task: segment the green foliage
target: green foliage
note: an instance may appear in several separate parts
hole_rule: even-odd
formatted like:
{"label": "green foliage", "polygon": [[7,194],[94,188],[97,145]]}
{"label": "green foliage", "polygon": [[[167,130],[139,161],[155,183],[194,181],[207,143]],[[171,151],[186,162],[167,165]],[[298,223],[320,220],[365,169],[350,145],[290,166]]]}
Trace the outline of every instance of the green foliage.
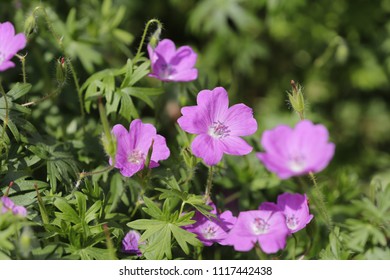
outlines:
{"label": "green foliage", "polygon": [[[293,125],[298,121],[297,116],[288,111],[287,98],[295,109],[304,108],[306,117],[329,128],[331,141],[336,143],[336,154],[330,165],[317,176],[325,207],[332,221],[331,228],[325,225],[319,213],[319,205],[313,202],[309,205],[314,218],[307,228],[288,239],[286,249],[274,255],[261,257],[272,259],[390,259],[390,157],[388,151],[390,136],[390,101],[388,97],[390,66],[390,39],[389,0],[380,0],[374,5],[368,1],[314,1],[300,0],[278,1],[252,0],[150,1],[146,8],[145,1],[98,0],[30,1],[5,1],[1,5],[0,18],[15,24],[17,32],[24,32],[28,38],[27,47],[18,54],[25,59],[13,57],[16,67],[0,73],[0,196],[6,195],[9,184],[13,182],[8,194],[15,204],[26,207],[28,214],[25,219],[8,212],[0,215],[0,259],[134,259],[139,257],[121,252],[122,240],[130,228],[142,231],[141,259],[254,259],[259,257],[255,251],[240,253],[227,246],[215,245],[203,248],[196,236],[182,228],[194,223],[195,210],[208,217],[214,217],[203,196],[207,179],[207,167],[191,153],[192,136],[179,128],[176,121],[180,114],[180,107],[194,105],[199,90],[223,86],[229,91],[230,104],[245,103],[252,107],[259,125],[259,131],[246,139],[255,151],[244,157],[226,156],[214,170],[212,196],[218,211],[231,210],[235,216],[241,211],[256,209],[263,201],[274,201],[283,191],[313,194],[312,183],[307,177],[281,180],[260,164],[254,153],[262,150],[259,140],[263,131],[282,123]],[[152,170],[146,169],[130,178],[123,177],[117,169],[109,168],[109,158],[115,150],[113,141],[105,151],[101,142],[110,137],[110,128],[116,124],[127,126],[136,117],[155,125],[159,133],[165,137],[171,152],[170,158]],[[196,50],[199,79],[190,83],[164,83],[148,77],[151,64],[145,49],[149,39],[156,39],[171,38],[178,45],[190,45]],[[152,23],[146,33],[145,44],[139,46],[145,22],[148,18],[159,18],[164,28],[155,28]],[[286,94],[292,79],[302,84],[303,95]]]}

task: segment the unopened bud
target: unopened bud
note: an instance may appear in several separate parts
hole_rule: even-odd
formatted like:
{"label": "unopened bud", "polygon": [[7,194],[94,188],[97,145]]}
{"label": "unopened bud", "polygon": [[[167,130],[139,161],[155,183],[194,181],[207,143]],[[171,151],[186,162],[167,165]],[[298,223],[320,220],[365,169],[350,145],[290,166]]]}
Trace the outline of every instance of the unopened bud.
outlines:
{"label": "unopened bud", "polygon": [[67,77],[67,65],[64,57],[61,58],[56,61],[56,80],[59,86],[60,87],[61,87],[65,84]]}
{"label": "unopened bud", "polygon": [[152,35],[149,40],[149,44],[153,49],[157,46],[159,41],[160,41],[161,27],[159,24],[156,30]]}
{"label": "unopened bud", "polygon": [[292,107],[301,117],[302,118],[304,113],[305,107],[305,102],[302,90],[302,87],[298,84],[294,82],[296,81],[291,80],[292,91],[288,93],[289,100]]}
{"label": "unopened bud", "polygon": [[24,24],[24,33],[27,37],[34,31],[36,26],[36,22],[35,18],[32,13],[26,20]]}
{"label": "unopened bud", "polygon": [[183,158],[185,163],[187,166],[187,167],[191,169],[195,167],[197,163],[197,159],[194,157],[189,148],[184,148],[182,151]]}

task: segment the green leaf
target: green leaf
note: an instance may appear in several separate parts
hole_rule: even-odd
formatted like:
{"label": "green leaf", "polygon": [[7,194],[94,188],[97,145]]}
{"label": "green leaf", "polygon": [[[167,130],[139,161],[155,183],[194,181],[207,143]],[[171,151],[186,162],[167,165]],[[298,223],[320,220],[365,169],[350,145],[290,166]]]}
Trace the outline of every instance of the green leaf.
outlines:
{"label": "green leaf", "polygon": [[54,202],[54,204],[61,212],[62,213],[56,212],[55,213],[56,217],[65,221],[71,222],[75,224],[79,224],[81,222],[80,219],[79,215],[77,213],[68,203],[65,199],[61,198],[57,198]]}
{"label": "green leaf", "polygon": [[192,233],[181,228],[173,224],[170,224],[170,229],[172,232],[174,237],[183,251],[188,255],[189,253],[189,248],[187,244],[188,243],[194,246],[202,246],[202,243],[196,238],[196,234]]}

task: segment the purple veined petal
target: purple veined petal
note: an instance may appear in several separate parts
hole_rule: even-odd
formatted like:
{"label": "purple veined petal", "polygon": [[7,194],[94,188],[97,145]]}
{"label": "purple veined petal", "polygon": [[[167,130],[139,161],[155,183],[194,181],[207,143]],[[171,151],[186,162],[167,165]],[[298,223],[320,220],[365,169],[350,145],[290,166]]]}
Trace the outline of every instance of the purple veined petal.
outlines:
{"label": "purple veined petal", "polygon": [[184,70],[193,68],[195,66],[197,59],[197,55],[191,48],[187,46],[184,46],[179,48],[174,56],[173,56],[169,62],[171,65],[175,67],[175,69],[179,72]]}
{"label": "purple veined petal", "polygon": [[191,146],[193,154],[198,157],[202,158],[207,165],[215,165],[221,161],[223,155],[223,151],[220,142],[212,137],[208,135],[203,134],[199,134],[193,141]]}
{"label": "purple veined petal", "polygon": [[223,148],[223,152],[227,154],[234,155],[246,155],[250,153],[253,149],[247,142],[239,137],[235,136],[230,136],[220,139],[221,145]]}
{"label": "purple veined petal", "polygon": [[126,253],[132,254],[136,254],[139,256],[143,255],[139,249],[139,245],[143,243],[140,243],[139,241],[141,236],[139,232],[134,230],[130,230],[125,236],[123,240],[122,241],[122,251]]}
{"label": "purple veined petal", "polygon": [[221,122],[225,120],[228,108],[229,102],[228,98],[228,94],[225,89],[221,87],[218,87],[212,90],[203,90],[198,93],[197,100],[198,106],[202,107],[207,108],[208,112],[208,116],[207,123],[211,124],[215,122],[221,121]]}
{"label": "purple veined petal", "polygon": [[[170,155],[170,151],[166,144],[166,139],[162,136],[157,134],[154,138],[153,150],[152,152],[151,161],[157,163],[157,161],[167,159]],[[153,168],[152,166],[149,167]]]}
{"label": "purple veined petal", "polygon": [[226,119],[224,120],[224,124],[228,127],[230,131],[230,135],[235,136],[247,136],[252,134],[256,132],[258,127],[257,122],[253,116],[253,110],[249,107],[243,104],[236,104],[229,108],[226,115]]}
{"label": "purple veined petal", "polygon": [[141,152],[142,152],[146,158],[146,156],[152,143],[152,140],[157,134],[156,130],[154,126],[150,124],[144,124],[140,119],[136,119],[131,122],[130,127],[129,133],[130,137],[130,141],[132,144],[132,148]]}
{"label": "purple veined petal", "polygon": [[[128,154],[132,152],[133,150],[132,144],[130,141],[129,133],[126,129],[126,128],[119,124],[117,125],[116,125],[112,128],[111,132],[116,139],[116,143],[117,147],[116,150],[115,163],[115,167],[117,168],[121,168],[127,165],[128,163]],[[112,166],[112,162],[111,158],[109,162]]]}
{"label": "purple veined petal", "polygon": [[[8,56],[6,56],[6,60],[11,59],[15,54],[26,46],[26,42],[27,42],[25,35],[22,33],[20,33],[16,35],[9,41],[8,46]],[[3,51],[6,53],[7,53],[7,51]]]}
{"label": "purple veined petal", "polygon": [[8,53],[10,51],[9,49],[9,45],[12,39],[15,35],[15,30],[13,25],[9,22],[3,22],[5,23],[0,23],[0,39],[1,37],[0,44],[0,50],[4,51],[4,53]]}
{"label": "purple veined petal", "polygon": [[181,110],[182,115],[177,121],[180,127],[185,131],[189,133],[196,134],[205,134],[208,132],[208,128],[211,124],[207,122],[208,117],[207,114],[206,110],[203,108],[199,108],[199,106],[186,106],[188,107],[183,107]]}
{"label": "purple veined petal", "polygon": [[156,61],[157,59],[157,55],[155,53],[153,48],[149,45],[148,44],[147,48],[149,56],[151,63],[152,66]]}
{"label": "purple veined petal", "polygon": [[285,125],[280,125],[275,128],[264,132],[261,139],[261,144],[268,154],[275,155],[281,158],[285,158],[288,157],[288,152],[286,147],[288,146],[288,140],[291,136],[293,132],[292,128]]}
{"label": "purple veined petal", "polygon": [[164,57],[167,62],[169,62],[174,56],[176,52],[176,48],[175,45],[172,40],[166,39],[164,39],[160,41],[154,50],[154,53],[159,55],[160,56]]}
{"label": "purple veined petal", "polygon": [[309,212],[308,202],[305,194],[299,194],[285,193],[280,195],[279,195],[277,199],[277,203],[279,207],[283,212],[286,218],[286,224],[292,234],[302,229],[312,220],[313,216]]}
{"label": "purple veined petal", "polygon": [[131,177],[135,174],[140,171],[144,168],[144,162],[138,164],[134,163],[130,163],[128,162],[125,164],[121,165],[120,170],[121,175],[127,177]]}
{"label": "purple veined petal", "polygon": [[192,81],[197,79],[198,75],[198,70],[193,68],[194,69],[186,69],[181,71],[177,71],[174,73],[170,75],[169,79],[170,81],[183,82],[187,82]]}

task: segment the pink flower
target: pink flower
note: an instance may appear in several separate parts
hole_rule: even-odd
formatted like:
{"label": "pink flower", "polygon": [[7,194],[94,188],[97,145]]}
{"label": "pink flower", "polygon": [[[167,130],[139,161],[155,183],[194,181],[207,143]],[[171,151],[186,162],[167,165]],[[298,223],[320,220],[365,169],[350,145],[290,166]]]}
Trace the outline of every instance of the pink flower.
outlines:
{"label": "pink flower", "polygon": [[210,246],[214,243],[218,243],[224,246],[224,240],[227,236],[227,234],[232,227],[235,223],[237,218],[233,216],[230,211],[225,211],[221,214],[217,214],[216,208],[214,204],[210,203],[213,208],[214,209],[210,212],[216,215],[216,218],[212,217],[208,218],[199,212],[196,213],[193,219],[197,222],[189,226],[184,227],[186,230],[196,234],[199,240],[206,246]]}
{"label": "pink flower", "polygon": [[263,251],[268,254],[275,253],[279,250],[284,248],[286,244],[286,239],[289,233],[286,223],[285,217],[282,212],[278,211],[256,210],[241,212],[240,213],[235,224],[224,241],[225,244],[234,246],[234,249],[238,251],[250,251],[255,245],[258,242]]}
{"label": "pink flower", "polygon": [[267,202],[260,205],[259,210],[282,211],[286,218],[286,224],[290,232],[290,233],[294,233],[302,229],[312,220],[313,216],[309,212],[308,201],[306,195],[286,193],[285,193],[278,196],[277,200],[277,204]]}
{"label": "pink flower", "polygon": [[303,120],[298,123],[294,129],[284,125],[280,125],[272,130],[265,131],[261,140],[261,143],[266,152],[262,153],[257,153],[257,157],[262,161],[268,170],[276,173],[282,179],[287,179],[291,177],[310,173],[311,172],[320,172],[326,167],[334,155],[335,145],[328,142],[328,130],[322,125],[315,125],[311,122],[307,120]]}
{"label": "pink flower", "polygon": [[[115,125],[112,130],[112,132],[116,138],[117,143],[117,147],[115,161],[115,167],[118,168],[123,176],[130,177],[144,168],[146,157],[152,144],[152,140],[154,140],[153,149],[149,166],[151,168],[159,166],[158,161],[167,159],[169,157],[170,153],[164,137],[156,133],[156,130],[154,126],[150,124],[144,124],[138,119],[131,121],[129,132],[121,125]],[[112,159],[110,159],[110,163],[112,166]]]}
{"label": "pink flower", "polygon": [[197,54],[188,46],[182,46],[176,50],[175,44],[170,39],[164,39],[153,49],[149,44],[148,51],[151,63],[152,72],[148,75],[163,81],[188,82],[197,79],[198,73],[197,69],[194,68],[197,58]]}
{"label": "pink flower", "polygon": [[25,207],[16,205],[14,203],[9,197],[5,196],[4,196],[2,197],[1,197],[0,201],[2,205],[2,208],[1,213],[5,213],[9,211],[11,211],[14,215],[18,215],[23,217],[27,216],[27,211]]}
{"label": "pink flower", "polygon": [[122,241],[122,251],[126,253],[133,254],[140,256],[142,255],[141,251],[139,249],[139,245],[143,243],[138,242],[141,236],[139,232],[134,230],[130,230],[126,235]]}
{"label": "pink flower", "polygon": [[243,104],[236,104],[229,108],[229,104],[228,95],[225,89],[220,86],[212,90],[204,90],[200,91],[197,97],[197,104],[199,105],[183,107],[181,111],[183,116],[178,119],[178,123],[183,130],[189,133],[198,134],[192,143],[192,151],[195,156],[202,158],[207,165],[214,165],[220,162],[224,153],[231,155],[244,155],[248,154],[252,151],[252,147],[239,136],[247,136],[256,132],[257,128],[257,123],[253,116],[252,109]]}
{"label": "pink flower", "polygon": [[10,61],[13,56],[19,51],[25,47],[26,43],[26,39],[24,33],[19,33],[15,35],[15,30],[13,25],[9,21],[4,23],[0,23],[0,72],[8,69],[16,65],[11,61]]}

